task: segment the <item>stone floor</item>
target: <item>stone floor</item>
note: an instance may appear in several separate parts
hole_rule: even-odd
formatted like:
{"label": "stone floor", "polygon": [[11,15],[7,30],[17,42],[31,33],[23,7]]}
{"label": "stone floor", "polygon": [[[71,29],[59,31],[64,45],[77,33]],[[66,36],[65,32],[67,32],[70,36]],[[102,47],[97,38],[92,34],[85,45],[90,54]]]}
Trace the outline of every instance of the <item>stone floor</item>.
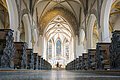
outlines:
{"label": "stone floor", "polygon": [[41,71],[37,70],[5,70],[7,71],[3,70],[0,70],[0,80],[120,80],[120,72],[114,72],[98,71],[72,71],[60,70],[56,71],[58,70],[54,70],[46,71],[48,70],[44,71],[46,70]]}

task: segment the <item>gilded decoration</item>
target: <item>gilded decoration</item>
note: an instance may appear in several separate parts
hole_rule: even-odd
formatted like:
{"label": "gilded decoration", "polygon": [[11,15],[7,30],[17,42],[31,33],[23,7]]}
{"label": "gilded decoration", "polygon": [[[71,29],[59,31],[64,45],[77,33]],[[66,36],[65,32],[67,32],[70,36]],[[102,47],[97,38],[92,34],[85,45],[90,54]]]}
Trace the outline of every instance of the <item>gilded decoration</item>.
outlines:
{"label": "gilded decoration", "polygon": [[41,33],[39,34],[43,34],[43,32],[48,23],[55,17],[58,15],[59,15],[65,18],[72,27],[73,30],[75,34],[79,34],[78,33],[77,21],[75,17],[71,12],[64,8],[60,7],[56,7],[52,9],[47,12],[43,15],[41,19],[39,19],[40,28],[39,29]]}

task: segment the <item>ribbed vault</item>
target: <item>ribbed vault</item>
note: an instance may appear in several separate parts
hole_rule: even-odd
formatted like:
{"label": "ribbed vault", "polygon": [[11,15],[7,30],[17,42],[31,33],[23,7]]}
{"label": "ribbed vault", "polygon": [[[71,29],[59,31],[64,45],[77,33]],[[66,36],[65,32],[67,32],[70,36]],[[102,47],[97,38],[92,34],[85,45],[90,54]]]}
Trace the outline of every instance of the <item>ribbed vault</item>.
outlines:
{"label": "ribbed vault", "polygon": [[60,7],[56,7],[52,9],[47,12],[46,13],[39,21],[40,27],[39,29],[41,33],[39,34],[43,34],[43,32],[48,23],[56,16],[59,15],[65,18],[68,22],[69,24],[70,22],[70,26],[71,25],[73,30],[75,34],[78,34],[78,27],[77,22],[75,17],[71,12],[64,8]]}

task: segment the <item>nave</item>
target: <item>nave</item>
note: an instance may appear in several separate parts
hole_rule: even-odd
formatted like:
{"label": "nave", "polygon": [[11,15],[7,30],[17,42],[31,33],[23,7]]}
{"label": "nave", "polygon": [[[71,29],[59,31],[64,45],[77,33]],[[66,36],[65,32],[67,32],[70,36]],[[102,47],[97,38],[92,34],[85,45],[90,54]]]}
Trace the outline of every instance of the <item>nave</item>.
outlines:
{"label": "nave", "polygon": [[82,79],[89,79],[94,78],[92,80],[96,78],[100,78],[98,80],[102,78],[107,80],[114,79],[116,80],[120,78],[119,74],[120,70],[120,0],[0,0],[0,79],[5,80],[13,79],[14,80],[23,78],[24,79],[41,79],[45,80],[50,78],[51,80],[58,79]]}
{"label": "nave", "polygon": [[115,72],[100,71],[102,72],[95,71],[97,72],[87,71],[88,72],[84,71],[74,71],[58,70],[59,71],[55,70],[42,70],[44,71],[36,70],[32,71],[34,70],[12,70],[14,71],[10,70],[12,71],[0,71],[0,80],[119,80],[120,78],[120,72],[115,71]]}
{"label": "nave", "polygon": [[[67,80],[97,80],[118,80],[120,79],[119,62],[116,64],[117,60],[112,59],[112,56],[117,54],[114,54],[114,52],[119,53],[115,50],[120,48],[117,47],[114,49],[112,50],[108,49],[115,46],[119,46],[112,43],[115,41],[112,41],[111,46],[111,47],[108,47],[108,43],[97,43],[97,45],[99,45],[96,50],[89,49],[87,56],[88,55],[92,57],[87,57],[83,55],[82,56],[67,64],[65,70],[60,69],[52,70],[52,66],[51,64],[36,53],[33,53],[32,49],[29,49],[26,44],[25,42],[13,42],[12,32],[14,32],[10,29],[0,29],[0,33],[2,34],[0,38],[2,46],[1,44],[1,46],[3,50],[1,50],[2,55],[1,53],[0,71],[0,80],[60,80],[58,79]],[[116,39],[117,40],[119,39],[120,31],[116,31],[113,33],[113,37],[112,40]],[[111,55],[111,59],[107,58],[105,58],[106,54],[109,58]],[[112,53],[112,55],[110,54],[108,56],[109,51],[113,52]],[[109,64],[105,61],[109,61],[110,62]],[[104,46],[101,46],[101,44],[104,44]],[[10,51],[9,54],[6,52]],[[96,59],[97,57],[99,58],[97,59]],[[105,52],[100,52],[103,51]],[[97,55],[99,56],[95,56],[96,55]],[[120,56],[115,56],[118,57]],[[116,36],[117,34],[117,38]],[[116,41],[115,43],[117,43]],[[99,57],[100,56],[100,59]],[[96,64],[93,64],[94,63]],[[113,64],[110,64],[111,63]]]}

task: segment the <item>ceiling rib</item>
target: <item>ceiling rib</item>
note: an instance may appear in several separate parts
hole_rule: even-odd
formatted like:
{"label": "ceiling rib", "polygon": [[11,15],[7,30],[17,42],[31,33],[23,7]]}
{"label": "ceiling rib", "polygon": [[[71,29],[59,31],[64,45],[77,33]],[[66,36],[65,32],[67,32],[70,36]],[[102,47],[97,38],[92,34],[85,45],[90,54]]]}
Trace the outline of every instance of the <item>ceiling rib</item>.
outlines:
{"label": "ceiling rib", "polygon": [[42,15],[47,7],[51,2],[52,1],[49,1],[44,8],[41,14],[39,19],[41,19]]}
{"label": "ceiling rib", "polygon": [[[60,1],[62,2],[52,1],[52,0],[48,2],[44,8],[41,14],[39,19],[41,19],[41,18],[48,6],[51,2],[55,2],[56,4],[51,8],[57,7],[55,6],[60,5],[65,8],[67,8],[63,5],[62,4],[62,3],[67,2],[67,3],[70,7],[72,11],[76,18],[77,18],[77,15],[74,9],[70,3],[68,2],[70,1]],[[81,4],[77,2],[73,0],[73,2],[74,2],[78,4]]]}
{"label": "ceiling rib", "polygon": [[70,3],[66,0],[66,1],[73,11],[76,18],[77,20],[77,15],[74,9]]}
{"label": "ceiling rib", "polygon": [[57,25],[57,22],[54,26],[49,29],[46,33],[47,33]]}

